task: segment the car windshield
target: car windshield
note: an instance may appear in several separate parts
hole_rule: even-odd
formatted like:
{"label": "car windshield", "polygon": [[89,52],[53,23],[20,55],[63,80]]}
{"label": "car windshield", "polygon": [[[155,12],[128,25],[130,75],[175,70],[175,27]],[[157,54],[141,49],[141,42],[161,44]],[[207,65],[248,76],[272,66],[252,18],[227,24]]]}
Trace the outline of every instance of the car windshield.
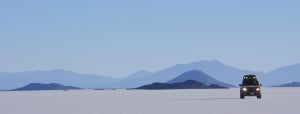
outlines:
{"label": "car windshield", "polygon": [[259,83],[257,79],[244,79],[243,81],[243,85],[259,85]]}

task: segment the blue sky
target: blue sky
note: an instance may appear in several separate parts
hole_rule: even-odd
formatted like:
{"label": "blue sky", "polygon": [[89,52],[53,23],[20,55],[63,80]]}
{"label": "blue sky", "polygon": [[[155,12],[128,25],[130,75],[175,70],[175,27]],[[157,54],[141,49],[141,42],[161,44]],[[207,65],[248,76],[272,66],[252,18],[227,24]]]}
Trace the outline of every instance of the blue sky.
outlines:
{"label": "blue sky", "polygon": [[14,72],[32,70],[48,70],[60,68],[77,72],[107,75],[117,77],[125,76],[139,70],[143,70],[156,71],[176,64],[193,62],[203,60],[218,60],[226,64],[243,69],[263,71],[270,71],[280,66],[300,63],[300,55],[299,51],[300,47],[300,14],[300,1],[296,0],[202,0],[118,0],[51,0],[47,1],[35,0],[0,0],[0,70]]}

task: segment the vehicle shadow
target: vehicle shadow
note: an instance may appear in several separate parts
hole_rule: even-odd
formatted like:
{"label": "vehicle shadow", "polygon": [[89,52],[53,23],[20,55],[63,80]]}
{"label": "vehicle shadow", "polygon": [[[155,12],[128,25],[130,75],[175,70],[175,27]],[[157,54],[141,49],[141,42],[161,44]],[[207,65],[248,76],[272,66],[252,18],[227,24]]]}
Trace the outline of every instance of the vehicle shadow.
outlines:
{"label": "vehicle shadow", "polygon": [[171,100],[186,100],[184,101],[192,100],[190,101],[195,100],[228,100],[239,99],[241,98],[202,98],[200,99],[168,99]]}

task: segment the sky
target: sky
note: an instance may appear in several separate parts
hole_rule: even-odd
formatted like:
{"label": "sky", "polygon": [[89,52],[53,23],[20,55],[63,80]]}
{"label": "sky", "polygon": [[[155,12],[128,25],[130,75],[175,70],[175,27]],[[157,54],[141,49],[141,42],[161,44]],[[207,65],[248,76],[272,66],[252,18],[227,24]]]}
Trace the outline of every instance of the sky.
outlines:
{"label": "sky", "polygon": [[300,1],[296,0],[46,0],[0,0],[0,71],[15,72],[34,70],[50,70],[58,68],[83,73],[96,74],[117,77],[123,77],[140,70],[145,70],[153,72],[178,64],[185,64],[202,60],[218,60],[225,64],[239,68],[267,72],[282,66],[300,63],[300,14]]}

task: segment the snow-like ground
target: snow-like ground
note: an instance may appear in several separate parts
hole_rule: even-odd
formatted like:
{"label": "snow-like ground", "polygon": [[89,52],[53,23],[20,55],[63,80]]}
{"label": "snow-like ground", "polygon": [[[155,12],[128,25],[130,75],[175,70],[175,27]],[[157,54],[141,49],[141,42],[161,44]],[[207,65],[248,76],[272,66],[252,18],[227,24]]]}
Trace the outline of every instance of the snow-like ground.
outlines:
{"label": "snow-like ground", "polygon": [[213,90],[203,89],[179,90],[97,90],[59,91],[19,91],[21,92],[6,91],[0,92],[0,114],[300,114],[300,88],[262,88],[262,99],[256,99],[256,97],[247,97],[244,99],[239,99],[239,88],[234,88],[232,89],[217,89]]}

